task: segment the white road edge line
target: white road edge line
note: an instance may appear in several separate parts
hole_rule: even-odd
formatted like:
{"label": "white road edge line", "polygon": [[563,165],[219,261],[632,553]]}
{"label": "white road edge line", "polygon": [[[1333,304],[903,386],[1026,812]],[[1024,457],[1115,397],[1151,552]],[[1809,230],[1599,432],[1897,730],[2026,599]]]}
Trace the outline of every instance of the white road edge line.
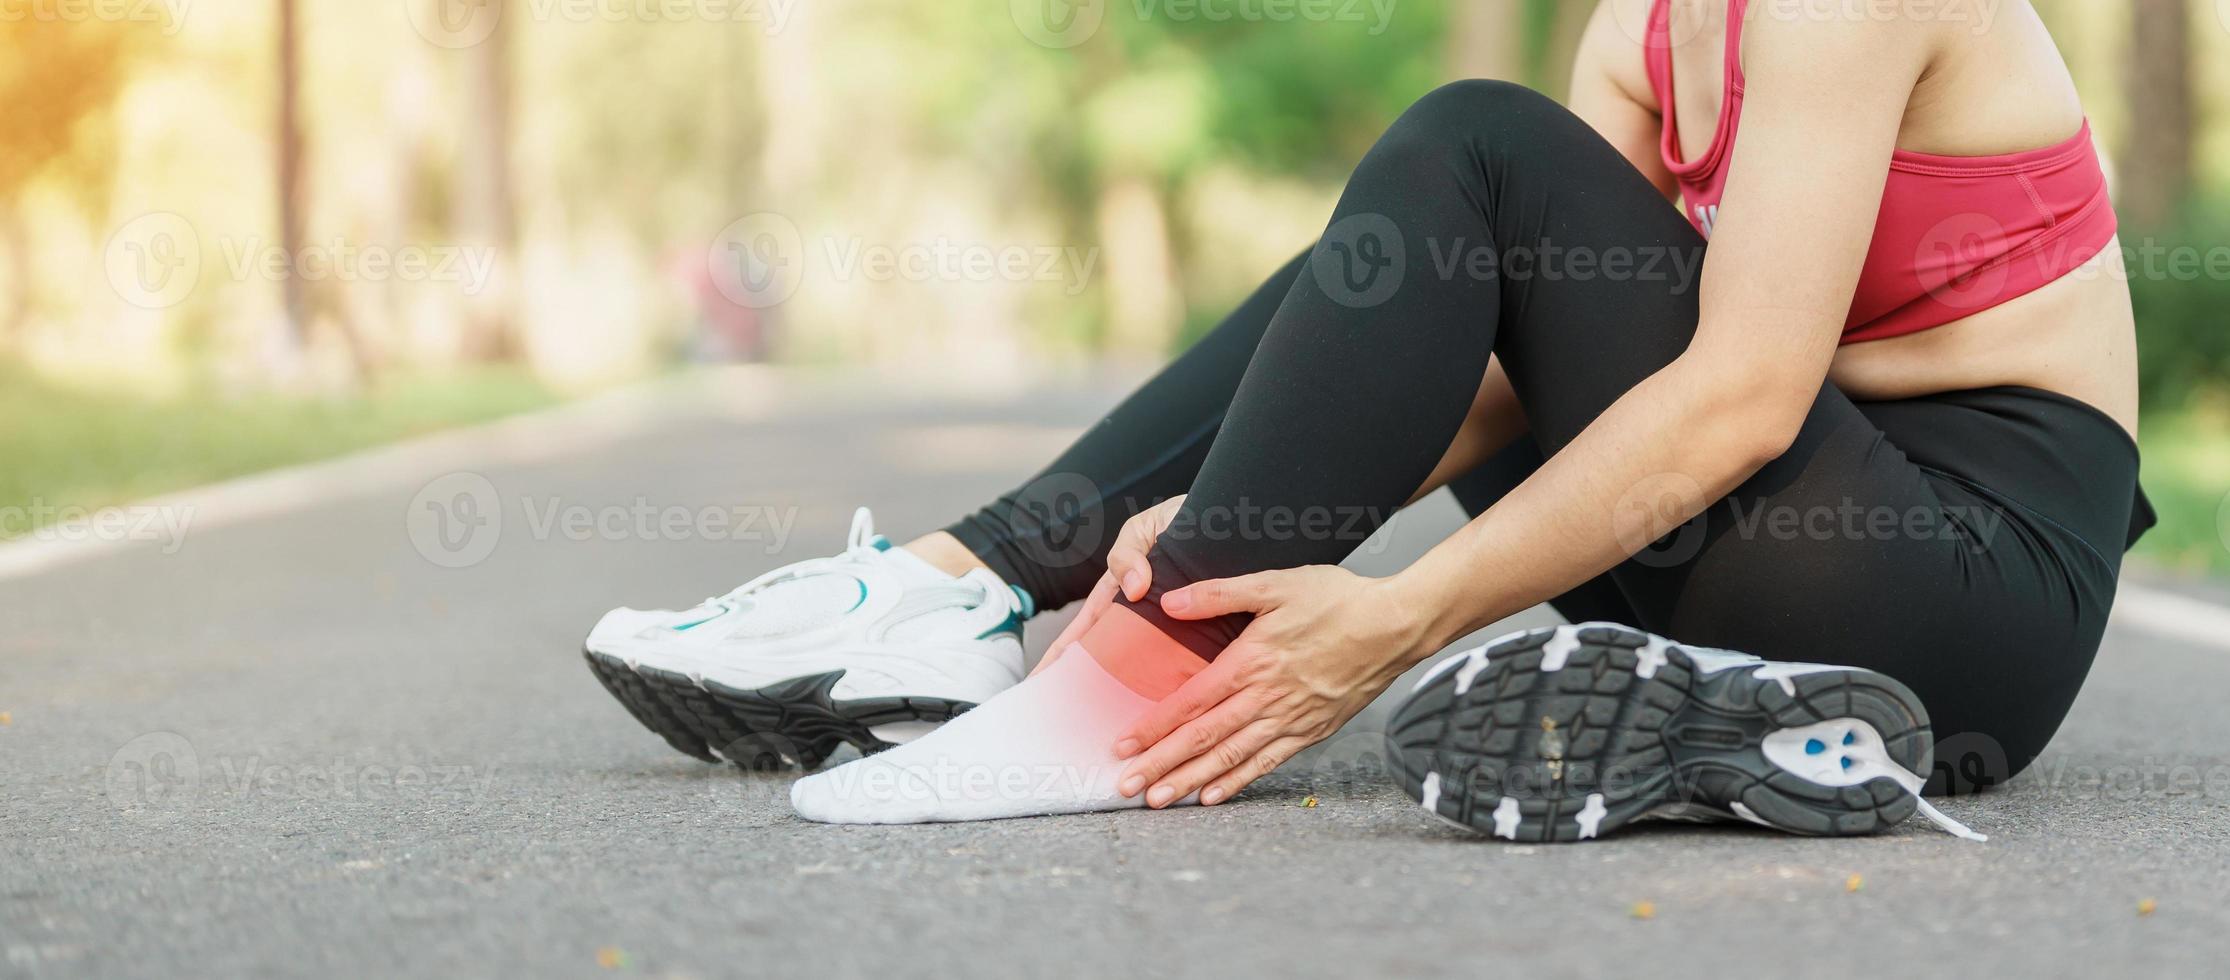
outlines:
{"label": "white road edge line", "polygon": [[2123,582],[2119,588],[2109,624],[2192,645],[2230,652],[2230,608],[2184,594]]}
{"label": "white road edge line", "polygon": [[[325,460],[276,469],[164,495],[106,510],[132,512],[175,511],[186,540],[199,532],[427,481],[447,473],[532,462],[615,442],[676,417],[764,418],[781,403],[782,378],[774,368],[738,365],[647,382],[534,411],[376,447]],[[0,543],[0,581],[26,576],[136,547],[161,547],[162,542],[130,537],[39,537],[36,533]]]}

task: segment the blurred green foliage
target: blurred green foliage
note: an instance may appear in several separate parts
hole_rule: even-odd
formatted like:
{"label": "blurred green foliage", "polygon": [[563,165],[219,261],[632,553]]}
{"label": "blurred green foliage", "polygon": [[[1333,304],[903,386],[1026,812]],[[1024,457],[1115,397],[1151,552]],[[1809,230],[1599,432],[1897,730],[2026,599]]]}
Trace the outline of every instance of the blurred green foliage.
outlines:
{"label": "blurred green foliage", "polygon": [[2125,230],[2124,248],[2153,250],[2160,257],[2132,270],[2130,286],[2139,332],[2141,388],[2148,409],[2175,409],[2189,406],[2196,399],[2230,397],[2230,292],[2230,200],[2195,201],[2175,226],[2135,242]]}
{"label": "blurred green foliage", "polygon": [[2230,412],[2197,408],[2151,413],[2141,427],[2142,483],[2157,512],[2159,523],[2138,543],[2137,554],[2156,564],[2192,573],[2230,574],[2230,483]]}
{"label": "blurred green foliage", "polygon": [[1202,76],[1200,90],[1206,100],[1204,145],[1266,172],[1344,178],[1344,170],[1412,100],[1446,78],[1442,55],[1446,5],[1438,0],[1412,0],[1375,35],[1366,28],[1295,30],[1287,25],[1264,23],[1212,27],[1161,20],[1116,20],[1140,58],[1161,50],[1191,61]]}
{"label": "blurred green foliage", "polygon": [[2230,275],[2230,207],[2220,202],[2194,204],[2176,226],[2142,241],[2162,255],[2156,268],[2136,271],[2129,282],[2139,335],[2139,367],[2145,414],[2140,427],[2143,484],[2159,515],[2159,524],[2140,543],[2136,553],[2154,562],[2192,573],[2230,574],[2230,328]]}

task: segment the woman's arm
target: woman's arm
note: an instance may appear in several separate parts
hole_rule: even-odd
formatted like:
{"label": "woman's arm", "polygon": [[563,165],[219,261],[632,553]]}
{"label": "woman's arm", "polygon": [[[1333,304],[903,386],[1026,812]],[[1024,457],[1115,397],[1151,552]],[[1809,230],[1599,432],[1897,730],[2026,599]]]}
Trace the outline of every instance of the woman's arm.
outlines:
{"label": "woman's arm", "polygon": [[1661,124],[1656,100],[1648,79],[1644,50],[1630,31],[1642,30],[1647,22],[1651,0],[1602,0],[1594,11],[1580,41],[1573,68],[1568,107],[1613,146],[1671,201],[1677,194],[1677,186],[1660,153]]}
{"label": "woman's arm", "polygon": [[1580,435],[1512,493],[1390,582],[1390,596],[1419,630],[1416,656],[1599,575],[1701,511],[1788,448],[1826,377],[1868,247],[1907,97],[1930,59],[1934,41],[1925,26],[1898,21],[1758,17],[1746,36],[1747,99],[1727,190],[1703,272],[1700,323],[1684,355],[1622,396]]}

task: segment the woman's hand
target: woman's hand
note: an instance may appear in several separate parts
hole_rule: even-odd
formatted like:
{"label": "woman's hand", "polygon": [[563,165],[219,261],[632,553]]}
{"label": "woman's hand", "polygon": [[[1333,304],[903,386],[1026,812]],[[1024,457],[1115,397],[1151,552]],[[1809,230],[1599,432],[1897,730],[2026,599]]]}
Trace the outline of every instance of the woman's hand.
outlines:
{"label": "woman's hand", "polygon": [[1158,809],[1197,790],[1203,806],[1221,803],[1304,748],[1332,734],[1410,666],[1429,654],[1421,621],[1404,610],[1392,580],[1361,577],[1335,566],[1312,566],[1198,583],[1165,594],[1160,605],[1173,618],[1196,620],[1242,612],[1256,614],[1239,638],[1207,667],[1137,721],[1115,746],[1118,757],[1135,757],[1117,786],[1125,797],[1145,791],[1147,804]]}
{"label": "woman's hand", "polygon": [[1124,524],[1109,554],[1108,568],[1087,597],[1078,613],[1047,649],[1032,674],[1043,670],[1054,661],[1074,642],[1083,637],[1111,605],[1118,590],[1131,601],[1138,601],[1146,595],[1152,580],[1146,554],[1172,520],[1185,499],[1185,495],[1178,495],[1136,515]]}

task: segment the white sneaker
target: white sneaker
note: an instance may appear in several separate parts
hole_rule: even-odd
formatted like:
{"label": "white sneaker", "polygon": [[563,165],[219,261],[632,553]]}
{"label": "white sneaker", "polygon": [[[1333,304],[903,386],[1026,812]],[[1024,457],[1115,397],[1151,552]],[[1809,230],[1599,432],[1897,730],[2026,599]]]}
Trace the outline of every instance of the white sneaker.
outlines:
{"label": "white sneaker", "polygon": [[1022,623],[1033,611],[1027,597],[983,569],[953,578],[874,533],[869,510],[857,510],[845,552],[782,567],[685,611],[614,609],[593,627],[583,648],[591,670],[634,717],[680,751],[710,762],[721,756],[754,769],[791,761],[813,769],[843,742],[871,753],[911,739],[1015,684],[1023,677]]}

